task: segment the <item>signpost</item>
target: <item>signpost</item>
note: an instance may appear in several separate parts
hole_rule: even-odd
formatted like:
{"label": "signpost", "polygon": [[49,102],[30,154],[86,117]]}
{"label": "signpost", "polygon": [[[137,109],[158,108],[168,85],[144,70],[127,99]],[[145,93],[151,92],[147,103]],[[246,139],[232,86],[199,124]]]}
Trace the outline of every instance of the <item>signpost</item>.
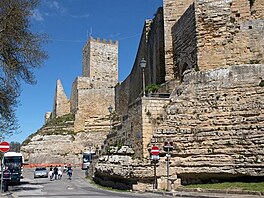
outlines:
{"label": "signpost", "polygon": [[0,145],[0,151],[2,152],[6,152],[10,150],[10,144],[9,143],[4,141],[5,142],[1,142]]}
{"label": "signpost", "polygon": [[[0,151],[2,152],[6,152],[10,150],[10,144],[8,142],[4,141],[0,143]],[[2,193],[3,187],[3,171],[4,167],[2,163],[1,165],[1,172],[2,170],[1,177],[1,186],[0,184],[1,191]]]}
{"label": "signpost", "polygon": [[153,163],[154,163],[154,189],[157,189],[157,185],[156,170],[156,165],[159,159],[159,156],[160,150],[158,146],[153,146],[151,149],[150,153],[152,154],[151,158]]}
{"label": "signpost", "polygon": [[167,151],[166,158],[167,156],[167,188],[168,192],[170,190],[169,187],[169,158],[171,157],[170,152],[171,151],[173,150],[173,142],[168,140],[169,141],[165,141],[164,144],[164,151]]}

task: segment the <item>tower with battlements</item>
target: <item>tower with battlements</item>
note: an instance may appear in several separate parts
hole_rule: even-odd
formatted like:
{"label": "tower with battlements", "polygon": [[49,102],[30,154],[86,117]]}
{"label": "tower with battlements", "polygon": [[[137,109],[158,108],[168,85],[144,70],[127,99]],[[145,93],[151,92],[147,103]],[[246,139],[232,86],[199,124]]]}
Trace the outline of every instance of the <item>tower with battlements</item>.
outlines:
{"label": "tower with battlements", "polygon": [[109,41],[97,39],[90,37],[89,39],[83,48],[82,75],[77,77],[73,83],[72,86],[71,98],[68,100],[61,83],[58,79],[55,94],[53,112],[45,115],[45,122],[49,119],[59,117],[71,113],[75,115],[74,131],[107,131],[109,128],[109,120],[104,118],[109,115],[108,108],[110,105],[115,107],[114,99],[115,97],[115,92],[114,88],[118,81],[118,42]]}
{"label": "tower with battlements", "polygon": [[115,106],[114,101],[115,92],[114,88],[118,81],[118,42],[107,41],[105,40],[95,39],[91,37],[85,45],[83,51],[82,76],[76,78],[72,85],[71,102],[71,112],[75,114],[75,125],[74,127],[75,131],[88,130],[92,127],[88,127],[94,124],[95,120],[102,118],[109,114],[108,109],[109,105]]}

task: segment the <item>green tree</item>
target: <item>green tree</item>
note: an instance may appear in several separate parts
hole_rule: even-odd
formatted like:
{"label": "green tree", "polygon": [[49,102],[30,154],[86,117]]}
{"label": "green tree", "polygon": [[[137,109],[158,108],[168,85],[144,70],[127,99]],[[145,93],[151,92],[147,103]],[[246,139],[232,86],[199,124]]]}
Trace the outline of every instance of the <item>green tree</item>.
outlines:
{"label": "green tree", "polygon": [[33,70],[40,67],[47,56],[46,52],[42,49],[42,45],[46,40],[46,35],[42,34],[34,33],[30,30],[30,18],[33,14],[33,10],[38,6],[40,0],[0,0],[0,138],[2,139],[4,136],[13,134],[17,130],[18,126],[15,114],[15,110],[18,104],[18,97],[21,91],[20,83],[23,81],[29,84],[35,84],[36,82]]}
{"label": "green tree", "polygon": [[10,142],[10,151],[16,152],[20,152],[20,143],[18,142],[12,142],[14,141]]}

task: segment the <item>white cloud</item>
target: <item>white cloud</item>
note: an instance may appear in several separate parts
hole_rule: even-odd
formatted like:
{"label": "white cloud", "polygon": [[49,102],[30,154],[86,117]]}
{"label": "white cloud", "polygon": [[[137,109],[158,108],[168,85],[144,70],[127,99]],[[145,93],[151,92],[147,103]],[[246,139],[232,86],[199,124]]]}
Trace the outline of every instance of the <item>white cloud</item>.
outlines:
{"label": "white cloud", "polygon": [[89,14],[85,14],[83,15],[69,15],[70,17],[75,18],[87,18],[91,16]]}
{"label": "white cloud", "polygon": [[38,9],[36,9],[33,11],[32,18],[33,20],[40,21],[44,21],[43,15],[42,15]]}
{"label": "white cloud", "polygon": [[47,17],[59,16],[68,17],[79,19],[86,18],[90,17],[90,14],[86,14],[80,15],[71,14],[68,9],[59,2],[60,1],[54,0],[43,0],[42,3],[41,9],[36,9],[34,10],[32,18],[37,21],[45,21],[43,20]]}

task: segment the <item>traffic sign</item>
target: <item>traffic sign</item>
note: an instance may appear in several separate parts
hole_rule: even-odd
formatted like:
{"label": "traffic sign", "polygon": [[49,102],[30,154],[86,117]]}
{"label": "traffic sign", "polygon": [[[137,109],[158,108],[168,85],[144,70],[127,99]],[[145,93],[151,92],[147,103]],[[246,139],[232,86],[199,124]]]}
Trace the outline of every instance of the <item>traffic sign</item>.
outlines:
{"label": "traffic sign", "polygon": [[151,155],[151,160],[155,160],[153,161],[158,160],[160,159],[159,156],[159,155]]}
{"label": "traffic sign", "polygon": [[151,154],[154,155],[159,155],[160,151],[160,150],[157,146],[153,146],[151,149]]}
{"label": "traffic sign", "polygon": [[173,142],[171,141],[165,141],[164,143],[164,147],[171,148],[173,148]]}
{"label": "traffic sign", "polygon": [[1,142],[0,145],[0,151],[5,152],[9,151],[10,150],[10,146],[9,143],[4,141],[5,142]]}

